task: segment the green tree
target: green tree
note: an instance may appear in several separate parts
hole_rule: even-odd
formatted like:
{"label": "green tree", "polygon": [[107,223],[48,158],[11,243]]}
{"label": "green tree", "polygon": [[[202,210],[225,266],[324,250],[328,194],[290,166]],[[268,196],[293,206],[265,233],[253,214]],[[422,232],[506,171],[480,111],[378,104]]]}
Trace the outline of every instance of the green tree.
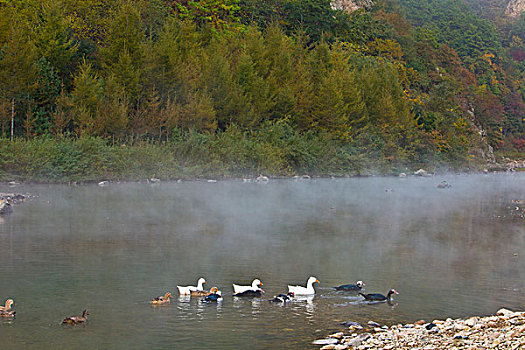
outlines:
{"label": "green tree", "polygon": [[19,121],[15,120],[16,114],[16,102],[22,100],[30,94],[34,89],[34,84],[36,68],[36,57],[34,44],[30,41],[26,25],[16,12],[16,8],[7,5],[0,8],[2,11],[0,18],[0,31],[3,33],[2,38],[0,54],[0,95],[2,99],[10,101],[11,105],[10,121],[11,139],[14,137],[15,125],[22,121],[23,110],[19,110],[21,116]]}
{"label": "green tree", "polygon": [[236,30],[241,29],[239,17],[237,15],[237,11],[240,9],[238,5],[239,0],[165,0],[167,4],[171,7],[180,19],[192,21],[193,22],[200,26],[211,25],[212,28],[219,31],[235,29]]}
{"label": "green tree", "polygon": [[96,75],[92,70],[92,65],[85,61],[81,65],[78,73],[74,78],[73,89],[71,93],[71,103],[74,107],[73,111],[74,113],[73,118],[72,118],[75,124],[77,134],[82,135],[88,135],[92,133],[96,130],[95,120],[98,114],[104,89],[103,80]]}
{"label": "green tree", "polygon": [[69,28],[65,18],[64,5],[61,1],[55,2],[43,3],[39,18],[33,36],[38,56],[43,57],[51,65],[62,80],[68,84],[71,72],[75,66],[75,62],[73,60],[77,55],[78,44],[72,36],[72,30]]}

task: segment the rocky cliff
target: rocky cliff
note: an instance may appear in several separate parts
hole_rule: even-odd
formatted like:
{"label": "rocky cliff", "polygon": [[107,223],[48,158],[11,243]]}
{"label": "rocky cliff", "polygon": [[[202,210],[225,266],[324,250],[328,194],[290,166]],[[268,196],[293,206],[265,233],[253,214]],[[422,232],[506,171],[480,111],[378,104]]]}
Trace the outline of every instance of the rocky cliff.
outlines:
{"label": "rocky cliff", "polygon": [[525,10],[525,0],[510,0],[505,11],[505,14],[510,17],[515,18],[519,17]]}
{"label": "rocky cliff", "polygon": [[345,11],[345,12],[349,12],[349,13],[361,8],[370,9],[374,4],[373,0],[332,0],[331,3],[332,8]]}

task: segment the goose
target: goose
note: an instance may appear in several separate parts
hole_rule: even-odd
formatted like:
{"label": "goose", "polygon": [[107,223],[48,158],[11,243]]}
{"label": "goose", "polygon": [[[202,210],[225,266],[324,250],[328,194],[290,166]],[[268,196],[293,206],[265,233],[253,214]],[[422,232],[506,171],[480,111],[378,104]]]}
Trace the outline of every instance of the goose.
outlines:
{"label": "goose", "polygon": [[212,287],[209,292],[205,290],[200,291],[196,290],[197,291],[192,291],[190,292],[191,296],[205,296],[216,293],[218,294],[222,294],[221,293],[217,287]]}
{"label": "goose", "polygon": [[190,295],[191,293],[191,291],[202,291],[203,289],[203,284],[206,283],[205,279],[201,277],[202,278],[199,278],[196,288],[195,286],[177,286],[178,289],[180,294],[183,295]]}
{"label": "goose", "polygon": [[153,305],[160,305],[168,303],[170,303],[170,299],[172,298],[172,294],[170,292],[166,292],[164,296],[161,296],[153,298],[150,302]]}
{"label": "goose", "polygon": [[358,293],[366,299],[364,300],[373,301],[390,301],[391,299],[392,294],[399,294],[395,289],[391,289],[387,294],[387,296],[377,293],[368,294]]}
{"label": "goose", "polygon": [[65,318],[62,322],[62,324],[69,324],[74,325],[78,324],[83,323],[86,321],[87,321],[87,315],[89,315],[88,310],[86,309],[84,310],[83,311],[82,316],[73,316]]}
{"label": "goose", "polygon": [[294,295],[311,295],[315,294],[315,290],[313,287],[313,283],[320,283],[318,279],[317,278],[312,276],[308,279],[306,287],[288,285],[288,290],[290,293],[294,293]]}
{"label": "goose", "polygon": [[365,284],[363,281],[357,281],[355,285],[353,284],[351,284],[341,285],[337,287],[332,287],[336,290],[341,291],[360,291]]}
{"label": "goose", "polygon": [[245,286],[234,284],[233,285],[234,294],[238,294],[248,290],[257,291],[261,291],[263,290],[259,287],[264,284],[258,279],[254,279],[251,286]]}
{"label": "goose", "polygon": [[12,299],[7,299],[5,303],[5,306],[0,306],[0,311],[10,311],[13,304],[14,304],[14,300]]}

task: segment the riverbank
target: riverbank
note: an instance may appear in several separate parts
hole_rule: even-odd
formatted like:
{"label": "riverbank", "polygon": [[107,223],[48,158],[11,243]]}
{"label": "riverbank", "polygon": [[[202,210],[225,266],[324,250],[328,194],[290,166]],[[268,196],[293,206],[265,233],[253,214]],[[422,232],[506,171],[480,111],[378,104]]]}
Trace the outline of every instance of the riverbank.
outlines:
{"label": "riverbank", "polygon": [[274,127],[248,134],[234,128],[218,134],[181,133],[162,143],[142,141],[114,144],[105,139],[92,137],[72,138],[37,138],[29,140],[19,139],[14,140],[0,139],[0,181],[13,181],[29,183],[55,183],[115,181],[134,181],[155,178],[163,180],[194,179],[214,179],[256,177],[261,174],[273,177],[291,177],[304,174],[321,177],[335,177],[407,174],[422,168],[431,173],[493,171],[505,170],[505,165],[493,164],[489,167],[483,160],[469,158],[467,154],[453,156],[445,154],[441,155],[399,149],[389,150],[372,147],[361,142],[336,139],[327,134],[301,134],[286,125],[272,125]]}
{"label": "riverbank", "polygon": [[418,321],[413,324],[400,324],[389,327],[379,325],[372,321],[367,325],[361,325],[354,323],[349,325],[347,332],[340,332],[329,335],[326,339],[314,340],[313,345],[320,345],[322,350],[336,349],[340,350],[347,349],[357,349],[361,350],[370,349],[463,349],[475,350],[490,349],[525,349],[525,312],[516,312],[501,308],[495,315],[484,317],[475,316],[465,319],[457,319],[435,320],[431,322]]}

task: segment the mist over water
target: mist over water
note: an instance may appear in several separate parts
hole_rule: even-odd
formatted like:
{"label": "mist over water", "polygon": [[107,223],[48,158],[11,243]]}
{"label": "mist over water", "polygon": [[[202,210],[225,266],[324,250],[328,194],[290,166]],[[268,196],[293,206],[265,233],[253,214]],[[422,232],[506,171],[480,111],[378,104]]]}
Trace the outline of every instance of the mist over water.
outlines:
{"label": "mist over water", "polygon": [[[15,321],[0,320],[0,332],[4,337],[2,348],[39,348],[76,347],[137,349],[174,347],[178,348],[303,348],[316,338],[342,328],[337,323],[344,321],[394,323],[491,314],[501,307],[525,309],[525,222],[512,200],[525,200],[525,174],[511,174],[442,176],[430,178],[384,178],[318,179],[308,181],[276,180],[263,184],[228,181],[215,183],[195,182],[148,184],[112,184],[107,187],[89,186],[72,187],[59,185],[21,186],[16,191],[37,194],[38,198],[15,208],[15,212],[0,223],[0,303],[9,297],[15,298]],[[368,293],[385,293],[392,287],[399,291],[394,305],[363,303],[358,296],[333,291],[331,287],[363,279]],[[218,285],[225,298],[220,305],[204,305],[197,298],[179,300],[176,285],[195,285],[199,277],[206,277],[207,289]],[[315,297],[280,306],[265,300],[286,290],[287,283],[304,285],[311,274],[320,280]],[[261,279],[267,293],[263,299],[239,300],[231,297],[232,283],[249,284],[256,277]],[[87,325],[73,328],[59,326],[63,317],[80,313],[87,307],[91,314]],[[170,305],[152,308],[147,301],[170,290],[176,297]],[[444,179],[453,187],[439,190],[436,185]]]}

